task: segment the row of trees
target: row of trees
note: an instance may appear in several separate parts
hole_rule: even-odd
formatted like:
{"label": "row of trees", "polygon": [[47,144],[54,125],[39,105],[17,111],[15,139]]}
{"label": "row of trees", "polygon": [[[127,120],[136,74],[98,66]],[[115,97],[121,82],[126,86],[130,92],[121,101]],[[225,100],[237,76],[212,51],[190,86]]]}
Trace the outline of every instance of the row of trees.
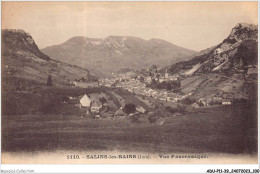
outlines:
{"label": "row of trees", "polygon": [[46,87],[47,86],[53,86],[52,80],[52,76],[50,74],[47,79]]}
{"label": "row of trees", "polygon": [[154,89],[162,89],[160,90],[165,89],[170,91],[179,92],[177,93],[181,92],[181,81],[179,80],[172,81],[168,81],[158,82],[153,79],[150,85],[149,83],[147,86]]}

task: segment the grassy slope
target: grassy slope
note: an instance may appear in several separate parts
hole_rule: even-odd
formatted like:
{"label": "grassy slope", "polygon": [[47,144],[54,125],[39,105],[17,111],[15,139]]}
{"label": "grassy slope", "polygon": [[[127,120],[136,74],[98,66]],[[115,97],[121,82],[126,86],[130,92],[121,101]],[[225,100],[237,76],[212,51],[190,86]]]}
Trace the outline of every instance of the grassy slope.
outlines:
{"label": "grassy slope", "polygon": [[159,152],[197,152],[213,152],[236,153],[255,153],[257,150],[257,119],[256,106],[252,104],[243,105],[223,106],[204,109],[202,114],[193,113],[177,117],[169,117],[163,126],[146,126],[138,124],[134,124],[126,118],[125,120],[108,120],[104,119],[98,120],[82,118],[71,115],[64,116],[58,115],[17,115],[3,116],[2,129],[3,134],[2,139],[2,150],[7,151],[21,151],[28,150],[32,151],[43,150],[70,149],[81,150],[114,150]]}

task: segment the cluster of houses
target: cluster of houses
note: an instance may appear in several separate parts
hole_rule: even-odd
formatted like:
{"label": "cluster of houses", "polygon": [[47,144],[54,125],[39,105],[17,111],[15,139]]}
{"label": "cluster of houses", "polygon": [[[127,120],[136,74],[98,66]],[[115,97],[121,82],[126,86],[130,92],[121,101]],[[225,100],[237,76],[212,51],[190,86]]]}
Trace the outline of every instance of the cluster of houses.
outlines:
{"label": "cluster of houses", "polygon": [[118,74],[113,73],[111,77],[109,78],[100,79],[100,85],[111,87],[116,84],[117,88],[121,86],[116,83],[121,82],[129,82],[129,79],[132,83],[134,81],[130,79],[138,80],[143,83],[145,84],[149,84],[153,82],[151,81],[159,82],[174,81],[179,80],[180,77],[177,75],[171,75],[169,74],[167,69],[166,68],[165,73],[160,72],[156,69],[151,69],[153,70],[147,69],[145,72],[141,73],[134,72],[130,72]]}
{"label": "cluster of houses", "polygon": [[[83,96],[73,97],[74,96],[69,96],[67,101],[65,102],[63,100],[63,103],[67,103],[73,104],[81,109],[81,116],[85,116],[90,115],[94,116],[95,118],[99,118],[102,116],[125,116],[126,114],[123,110],[123,105],[120,109],[112,111],[108,109],[108,102],[102,97],[100,98],[99,94],[89,94],[91,95],[84,94]],[[136,106],[136,113],[133,114],[142,113],[146,113],[146,110],[141,106]],[[103,98],[106,102],[104,102],[101,100],[99,100]]]}
{"label": "cluster of houses", "polygon": [[193,106],[191,107],[198,108],[202,106],[207,106],[222,105],[231,105],[232,103],[231,99],[224,99],[221,97],[214,97],[210,98],[201,98],[191,105]]}
{"label": "cluster of houses", "polygon": [[167,69],[166,68],[165,73],[163,73],[159,71],[156,69],[151,69],[153,70],[147,69],[146,72],[144,72],[142,76],[144,80],[144,82],[148,84],[152,83],[152,81],[163,83],[161,82],[175,81],[180,79],[179,75],[173,75],[169,74]]}
{"label": "cluster of houses", "polygon": [[75,79],[74,81],[70,81],[70,85],[74,87],[86,88],[91,87],[98,87],[99,85],[99,81],[97,80],[93,80],[89,79],[89,73],[87,73],[86,76],[79,79]]}
{"label": "cluster of houses", "polygon": [[80,113],[84,116],[85,115],[91,115],[89,114],[97,115],[97,117],[100,111],[103,106],[103,103],[98,100],[94,99],[91,99],[87,94],[83,94],[85,95],[77,97],[71,96],[69,96],[69,101],[66,101],[66,103],[68,103],[73,104],[81,109],[82,113]]}
{"label": "cluster of houses", "polygon": [[[120,74],[114,74],[113,78],[106,79],[102,79],[102,85],[106,86],[119,87],[123,88],[132,93],[143,95],[148,97],[152,97],[163,101],[172,102],[177,102],[184,99],[193,94],[193,92],[192,92],[185,94],[180,95],[182,94],[175,93],[165,90],[154,89],[147,87],[146,83],[151,83],[152,79],[156,80],[159,82],[175,80],[177,80],[180,78],[177,76],[169,75],[166,68],[165,74],[161,73],[160,73],[156,70],[148,70],[142,75],[140,75],[140,73],[131,72]],[[224,99],[220,97],[214,97],[209,99],[201,98],[191,105],[196,108],[199,107],[203,106],[224,105],[229,105],[233,102],[229,99]]]}
{"label": "cluster of houses", "polygon": [[94,87],[98,87],[99,85],[98,81],[96,82],[88,82],[74,81],[72,84],[72,86],[77,87],[83,88]]}
{"label": "cluster of houses", "polygon": [[[127,72],[129,73],[119,74],[117,75],[112,78],[106,79],[101,79],[101,83],[99,84],[106,86],[123,88],[132,93],[142,95],[149,97],[152,97],[163,101],[176,102],[185,98],[191,95],[193,93],[187,93],[189,94],[182,95],[168,91],[163,89],[163,90],[149,88],[145,83],[147,82],[147,79],[150,79],[154,77],[146,77],[143,81],[141,80],[143,76],[141,76],[136,73],[132,72]],[[167,78],[161,80],[163,80],[167,79],[168,80],[172,79],[175,80],[179,78],[177,77],[170,77],[167,72],[167,69],[165,75]]]}
{"label": "cluster of houses", "polygon": [[99,101],[95,100],[91,100],[91,98],[85,94],[84,94],[82,98],[79,101],[80,103],[79,107],[85,109],[86,109],[87,113],[91,112],[92,113],[99,113],[99,112],[102,107],[102,103]]}

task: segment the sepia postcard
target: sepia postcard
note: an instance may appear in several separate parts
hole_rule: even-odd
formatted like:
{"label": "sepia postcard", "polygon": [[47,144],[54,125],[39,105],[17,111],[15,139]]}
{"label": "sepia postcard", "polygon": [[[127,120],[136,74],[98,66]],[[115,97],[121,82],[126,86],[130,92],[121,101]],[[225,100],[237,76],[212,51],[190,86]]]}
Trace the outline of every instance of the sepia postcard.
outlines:
{"label": "sepia postcard", "polygon": [[2,164],[258,164],[258,2],[231,1],[227,2],[171,2],[114,2],[26,1],[1,1],[1,8],[1,160]]}

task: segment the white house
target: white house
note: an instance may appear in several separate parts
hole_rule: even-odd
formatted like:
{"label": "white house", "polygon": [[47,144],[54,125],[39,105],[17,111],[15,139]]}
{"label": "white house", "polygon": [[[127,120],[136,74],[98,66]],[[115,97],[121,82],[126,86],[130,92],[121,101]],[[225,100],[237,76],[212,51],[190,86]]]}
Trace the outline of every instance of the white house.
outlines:
{"label": "white house", "polygon": [[191,106],[196,109],[200,107],[196,102],[191,105]]}
{"label": "white house", "polygon": [[80,100],[80,103],[82,107],[90,107],[91,103],[91,99],[85,94],[84,95]]}
{"label": "white house", "polygon": [[138,106],[137,108],[136,106],[136,110],[141,113],[146,113],[146,111],[142,106]]}
{"label": "white house", "polygon": [[70,100],[77,99],[77,97],[75,96],[68,96]]}
{"label": "white house", "polygon": [[223,52],[224,51],[220,48],[217,48],[214,52],[214,54],[219,54]]}
{"label": "white house", "polygon": [[231,105],[231,101],[227,100],[223,100],[222,103],[222,105]]}

